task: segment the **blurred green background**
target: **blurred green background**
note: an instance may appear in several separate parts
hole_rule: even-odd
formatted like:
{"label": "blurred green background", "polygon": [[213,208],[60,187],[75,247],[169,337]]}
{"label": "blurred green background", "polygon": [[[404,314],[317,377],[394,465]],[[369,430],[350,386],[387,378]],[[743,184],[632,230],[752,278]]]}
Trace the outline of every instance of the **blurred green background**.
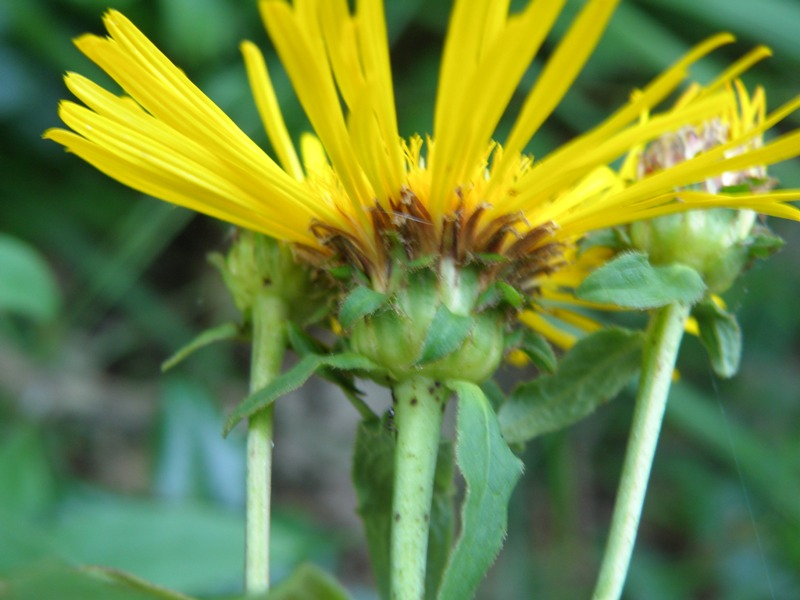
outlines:
{"label": "blurred green background", "polygon": [[[3,578],[20,578],[64,563],[111,565],[189,594],[211,597],[240,593],[242,576],[243,509],[243,435],[220,438],[221,414],[246,393],[247,348],[226,344],[205,349],[165,376],[158,365],[202,329],[237,316],[205,254],[227,248],[229,227],[127,190],[40,137],[45,128],[55,126],[58,99],[68,96],[60,76],[69,69],[106,81],[70,43],[80,32],[102,33],[101,14],[106,7],[121,9],[257,141],[268,147],[252,101],[237,46],[246,37],[271,53],[254,1],[213,0],[0,0],[0,175],[3,197],[0,207],[0,596]],[[773,223],[789,244],[780,254],[752,269],[726,298],[741,320],[746,342],[742,372],[731,381],[716,380],[696,339],[686,339],[680,361],[682,380],[673,390],[625,598],[642,600],[800,598],[800,312],[800,232],[794,224]],[[587,598],[593,584],[609,521],[632,405],[629,393],[569,431],[545,436],[525,450],[526,473],[513,498],[507,546],[481,590],[480,598]],[[717,30],[732,30],[740,41],[701,63],[692,74],[704,81],[757,43],[771,44],[776,56],[752,70],[745,80],[764,83],[773,108],[798,93],[800,4],[793,0],[624,0],[588,68],[530,149],[538,155],[595,123],[689,47]],[[349,460],[357,415],[337,392],[315,381],[278,404],[276,439],[274,577],[280,579],[302,560],[313,561],[343,580],[356,598],[376,599],[349,480]],[[388,0],[387,11],[401,133],[429,132],[440,50],[450,5],[447,1]],[[307,125],[273,54],[268,54],[275,83],[294,136]],[[771,170],[788,187],[800,187],[800,166],[796,161]],[[388,401],[379,393],[370,401],[381,410]],[[796,115],[783,128],[800,126]],[[569,2],[567,15],[582,3]]]}

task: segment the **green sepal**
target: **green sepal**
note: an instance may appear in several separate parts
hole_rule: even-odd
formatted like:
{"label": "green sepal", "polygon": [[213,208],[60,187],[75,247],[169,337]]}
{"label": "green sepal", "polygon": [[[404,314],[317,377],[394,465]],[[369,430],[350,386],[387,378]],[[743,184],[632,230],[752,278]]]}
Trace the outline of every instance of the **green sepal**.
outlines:
{"label": "green sepal", "polygon": [[499,411],[499,419],[504,438],[510,443],[526,442],[539,435],[564,428],[589,415],[599,406],[616,396],[640,369],[642,347],[645,338],[644,333],[615,328],[600,331],[581,340],[562,358],[555,373],[518,386],[511,394],[508,401]]}
{"label": "green sepal", "polygon": [[724,186],[720,188],[719,193],[722,194],[735,194],[752,193],[759,188],[762,188],[771,184],[771,182],[773,187],[775,183],[768,178],[747,177],[745,182],[733,185]]}
{"label": "green sepal", "polygon": [[326,269],[326,272],[334,278],[338,280],[347,281],[351,281],[353,276],[354,271],[354,267],[347,265],[340,265],[332,267]]}
{"label": "green sepal", "polygon": [[[391,532],[394,477],[395,432],[390,416],[362,421],[359,425],[354,452],[352,474],[358,502],[357,511],[364,524],[371,563],[380,598],[389,598],[390,574],[389,557]],[[426,575],[426,597],[434,598],[448,556],[452,540],[454,524],[454,456],[452,444],[443,440],[439,446],[430,515],[430,527]]]}
{"label": "green sepal", "polygon": [[216,342],[241,338],[243,334],[239,325],[233,322],[227,322],[220,325],[207,329],[199,334],[188,343],[181,348],[161,364],[161,371],[165,372],[171,369],[197,351]]}
{"label": "green sepal", "polygon": [[738,371],[740,363],[742,347],[742,337],[740,328],[736,319],[732,314],[728,313],[711,301],[706,301],[694,307],[692,314],[697,321],[699,332],[699,337],[709,356],[713,370],[719,376],[723,378],[733,377]]}
{"label": "green sepal", "polygon": [[365,316],[373,314],[387,303],[388,299],[387,295],[364,286],[357,286],[348,294],[342,303],[338,317],[343,328],[349,329],[352,324]]}
{"label": "green sepal", "polygon": [[466,483],[466,492],[461,515],[461,531],[450,556],[437,596],[438,600],[461,600],[474,597],[478,585],[494,561],[506,536],[508,503],[512,492],[523,471],[523,464],[512,452],[502,437],[497,417],[482,390],[476,384],[460,381],[450,381],[445,384],[458,396],[456,457],[458,466]]}
{"label": "green sepal", "polygon": [[265,387],[255,392],[246,398],[230,413],[222,433],[226,436],[239,421],[250,416],[272,404],[278,398],[297,389],[315,373],[325,367],[348,371],[379,371],[379,367],[367,358],[357,353],[348,352],[339,354],[327,355],[310,354],[304,357],[293,367],[280,375]]}
{"label": "green sepal", "polygon": [[415,271],[427,268],[432,268],[437,260],[438,260],[438,256],[434,254],[428,254],[415,259],[410,261],[406,265],[409,271]]}
{"label": "green sepal", "polygon": [[475,253],[471,256],[477,261],[484,265],[492,265],[506,263],[510,262],[510,259],[508,257],[501,254],[493,253]]}
{"label": "green sepal", "polygon": [[265,597],[266,600],[350,600],[351,596],[333,577],[315,565],[308,563],[304,563],[297,567],[286,579],[275,585]]}
{"label": "green sepal", "polygon": [[785,241],[765,227],[754,228],[753,235],[747,240],[748,252],[749,259],[765,259],[771,256],[777,252],[785,245]]}
{"label": "green sepal", "polygon": [[673,303],[693,304],[702,299],[706,291],[706,286],[700,274],[689,266],[678,264],[657,267],[650,264],[646,254],[639,252],[629,252],[623,254],[591,273],[576,290],[576,296],[587,301],[615,305],[628,308],[643,309],[659,308]]}
{"label": "green sepal", "polygon": [[[459,349],[463,345],[473,326],[473,319],[469,316],[453,314],[443,303],[438,308],[428,329],[417,364],[423,364],[435,361],[441,358],[445,357]],[[391,339],[386,341],[391,344]]]}
{"label": "green sepal", "polygon": [[491,285],[481,292],[476,300],[475,306],[475,310],[479,312],[489,308],[493,308],[500,304],[502,297],[501,293],[496,285]]}
{"label": "green sepal", "polygon": [[525,296],[515,288],[507,283],[499,280],[496,285],[503,299],[514,308],[520,310],[525,304]]}
{"label": "green sepal", "polygon": [[558,360],[551,346],[543,336],[530,329],[524,328],[519,328],[509,336],[507,345],[509,349],[520,349],[538,369],[547,373],[554,373],[558,364]]}

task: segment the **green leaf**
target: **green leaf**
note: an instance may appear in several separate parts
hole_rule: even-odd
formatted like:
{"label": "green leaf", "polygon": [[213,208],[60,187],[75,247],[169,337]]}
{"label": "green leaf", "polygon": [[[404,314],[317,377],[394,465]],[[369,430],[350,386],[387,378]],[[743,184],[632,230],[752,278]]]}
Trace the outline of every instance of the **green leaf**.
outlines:
{"label": "green leaf", "polygon": [[65,567],[50,567],[33,569],[28,568],[0,583],[0,597],[16,600],[191,600],[190,597],[148,584],[136,586],[127,581],[120,581],[93,570],[85,572]]}
{"label": "green leaf", "polygon": [[310,335],[305,330],[290,321],[287,324],[287,337],[290,347],[301,357],[310,354],[319,354],[327,351],[327,348],[320,342]]}
{"label": "green leaf", "polygon": [[331,355],[308,355],[304,357],[292,368],[278,377],[265,387],[253,393],[240,403],[231,413],[224,426],[223,435],[227,435],[230,431],[239,421],[252,415],[273,403],[278,398],[298,388],[314,374],[323,367],[344,370],[373,371],[378,369],[377,365],[364,356],[354,353],[343,353]]}
{"label": "green leaf", "polygon": [[[300,327],[291,322],[287,322],[287,336],[291,347],[301,358],[310,354],[328,354],[332,351],[321,342],[310,335]],[[345,371],[325,368],[321,368],[317,373],[320,377],[337,385],[351,400],[355,397],[358,397],[361,393],[356,386],[353,375]]]}
{"label": "green leaf", "polygon": [[708,301],[696,306],[692,313],[698,324],[700,339],[709,355],[714,372],[721,377],[730,378],[738,372],[741,357],[742,343],[741,330],[735,317],[720,308],[712,302]]}
{"label": "green leaf", "polygon": [[390,421],[385,418],[360,422],[358,428],[353,457],[352,476],[358,501],[357,512],[361,517],[365,530],[371,564],[379,593],[382,598],[389,598],[389,556],[391,524],[391,510],[393,498],[393,483],[395,440]]}
{"label": "green leaf", "polygon": [[607,329],[580,340],[562,359],[556,374],[542,377],[515,389],[508,401],[499,411],[499,418],[504,438],[510,443],[518,443],[528,441],[537,436],[569,426],[593,412],[597,407],[615,396],[631,379],[639,369],[644,336],[641,332],[633,332],[620,329]]}
{"label": "green leaf", "polygon": [[227,322],[217,326],[203,331],[187,344],[162,363],[161,368],[162,372],[168,371],[184,360],[189,356],[198,350],[219,341],[234,339],[241,335],[241,331],[238,325],[233,322]]}
{"label": "green leaf", "polygon": [[348,600],[350,597],[346,591],[335,579],[315,565],[307,563],[301,565],[286,579],[274,587],[266,597],[266,600]]}
{"label": "green leaf", "polygon": [[59,308],[61,300],[59,290],[51,270],[39,253],[30,245],[8,235],[0,234],[0,307],[0,312],[12,312],[39,321],[44,321],[54,318]]}
{"label": "green leaf", "polygon": [[426,598],[435,598],[441,582],[451,552],[454,530],[455,516],[454,499],[456,491],[454,482],[455,466],[455,458],[453,446],[449,441],[442,441],[439,446],[430,516],[430,525],[426,574]]}
{"label": "green leaf", "polygon": [[459,396],[456,428],[457,434],[456,457],[467,486],[461,520],[461,532],[449,560],[438,596],[438,600],[461,600],[472,598],[481,580],[497,556],[506,534],[507,522],[507,506],[513,489],[522,473],[523,464],[511,451],[502,437],[497,418],[483,392],[474,384],[466,382],[448,382],[447,386]]}
{"label": "green leaf", "polygon": [[473,321],[471,317],[452,313],[446,306],[442,305],[438,309],[430,325],[421,353],[418,364],[423,364],[435,361],[448,355],[460,348],[472,329]]}
{"label": "green leaf", "polygon": [[37,429],[16,423],[5,436],[0,447],[0,517],[11,516],[18,520],[38,517],[52,506],[56,496],[56,482],[50,468],[43,438]]}
{"label": "green leaf", "polygon": [[347,295],[342,304],[338,317],[343,328],[347,329],[360,319],[375,312],[387,303],[388,297],[384,294],[364,286],[357,286]]}
{"label": "green leaf", "polygon": [[140,591],[145,593],[150,597],[163,600],[193,600],[190,596],[178,592],[152,583],[125,571],[106,567],[96,566],[82,567],[81,572],[94,576],[100,579],[119,584],[132,590]]}
{"label": "green leaf", "polygon": [[552,373],[557,369],[558,361],[551,346],[543,336],[529,329],[521,329],[522,333],[519,348],[531,361],[536,367],[545,372]]}
{"label": "green leaf", "polygon": [[639,309],[657,308],[676,302],[693,304],[704,297],[706,287],[702,278],[694,269],[682,264],[655,267],[650,264],[645,254],[636,252],[623,254],[590,274],[576,290],[577,296],[583,300]]}
{"label": "green leaf", "polygon": [[[385,417],[361,422],[357,434],[353,464],[353,478],[358,500],[357,512],[361,517],[365,528],[370,558],[379,593],[382,598],[389,598],[389,560],[393,494],[395,438],[391,420]],[[433,497],[431,510],[426,577],[426,597],[434,598],[449,553],[452,540],[454,517],[453,499],[455,492],[453,480],[454,462],[452,445],[444,440],[440,443],[434,482]]]}
{"label": "green leaf", "polygon": [[489,379],[481,384],[481,388],[491,405],[493,410],[497,411],[506,401],[506,396],[504,392],[494,379]]}

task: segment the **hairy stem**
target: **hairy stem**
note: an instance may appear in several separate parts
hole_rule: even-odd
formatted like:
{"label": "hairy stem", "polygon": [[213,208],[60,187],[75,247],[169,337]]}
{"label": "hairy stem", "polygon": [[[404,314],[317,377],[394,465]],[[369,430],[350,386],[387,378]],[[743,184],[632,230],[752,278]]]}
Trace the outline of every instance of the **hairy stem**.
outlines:
{"label": "hairy stem", "polygon": [[394,422],[397,429],[390,563],[391,600],[423,600],[425,593],[425,580],[431,505],[443,410],[448,393],[439,383],[425,377],[417,377],[398,383],[393,389],[395,404]]}
{"label": "hairy stem", "polygon": [[[247,442],[247,496],[245,589],[248,594],[264,593],[269,587],[269,553],[273,419],[271,406],[250,417]],[[253,308],[253,331],[250,386],[251,393],[263,388],[279,374],[286,345],[286,323],[287,307],[281,299],[268,293],[262,293],[256,298]]]}
{"label": "hairy stem", "polygon": [[640,519],[652,464],[665,410],[675,364],[690,307],[682,304],[672,304],[661,309],[652,315],[643,358],[642,370],[630,437],[627,449],[609,536],[597,584],[593,596],[593,600],[617,600],[622,593],[630,562]]}

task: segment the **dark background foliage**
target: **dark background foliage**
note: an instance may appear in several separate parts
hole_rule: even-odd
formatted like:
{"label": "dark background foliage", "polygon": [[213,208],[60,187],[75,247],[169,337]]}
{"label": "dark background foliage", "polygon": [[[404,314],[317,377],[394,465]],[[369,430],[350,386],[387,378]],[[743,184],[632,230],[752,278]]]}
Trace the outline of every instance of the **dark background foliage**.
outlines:
{"label": "dark background foliage", "polygon": [[[0,292],[0,580],[59,562],[113,565],[188,593],[212,596],[240,591],[243,505],[243,439],[241,433],[220,439],[221,414],[245,394],[247,349],[227,344],[206,349],[164,376],[159,363],[205,327],[237,318],[216,273],[206,261],[206,253],[227,247],[229,227],[137,194],[108,179],[39,136],[57,122],[56,105],[67,94],[60,75],[70,69],[105,80],[69,42],[81,32],[102,32],[100,17],[107,5],[121,9],[257,141],[267,146],[247,85],[237,42],[247,37],[270,51],[254,3],[217,0],[1,0],[0,5],[0,182],[0,271],[22,260],[16,288]],[[741,374],[728,382],[716,379],[697,340],[686,339],[680,361],[682,381],[675,387],[655,465],[626,599],[800,598],[800,391],[800,315],[798,311],[800,236],[794,223],[773,224],[789,243],[780,254],[751,270],[727,297],[742,324],[746,342]],[[584,598],[590,594],[607,530],[632,407],[629,392],[569,431],[547,435],[525,449],[526,473],[513,498],[507,547],[479,593],[481,598]],[[704,81],[757,43],[769,43],[777,55],[747,74],[747,83],[763,82],[774,107],[798,92],[800,5],[791,0],[630,0],[622,3],[604,39],[581,78],[531,147],[538,154],[592,125],[694,43],[719,30],[732,30],[740,41],[701,63],[692,74]],[[312,560],[339,576],[358,598],[375,598],[349,480],[349,459],[357,415],[337,392],[313,381],[302,392],[279,401],[276,440],[274,577],[282,578],[301,560]],[[389,0],[387,9],[401,133],[430,132],[439,56],[450,3]],[[307,124],[273,55],[269,59],[288,123],[296,136]],[[788,187],[800,187],[800,166],[795,162],[771,170]],[[387,399],[378,392],[372,403],[381,410]],[[504,377],[521,375],[507,367]]]}

